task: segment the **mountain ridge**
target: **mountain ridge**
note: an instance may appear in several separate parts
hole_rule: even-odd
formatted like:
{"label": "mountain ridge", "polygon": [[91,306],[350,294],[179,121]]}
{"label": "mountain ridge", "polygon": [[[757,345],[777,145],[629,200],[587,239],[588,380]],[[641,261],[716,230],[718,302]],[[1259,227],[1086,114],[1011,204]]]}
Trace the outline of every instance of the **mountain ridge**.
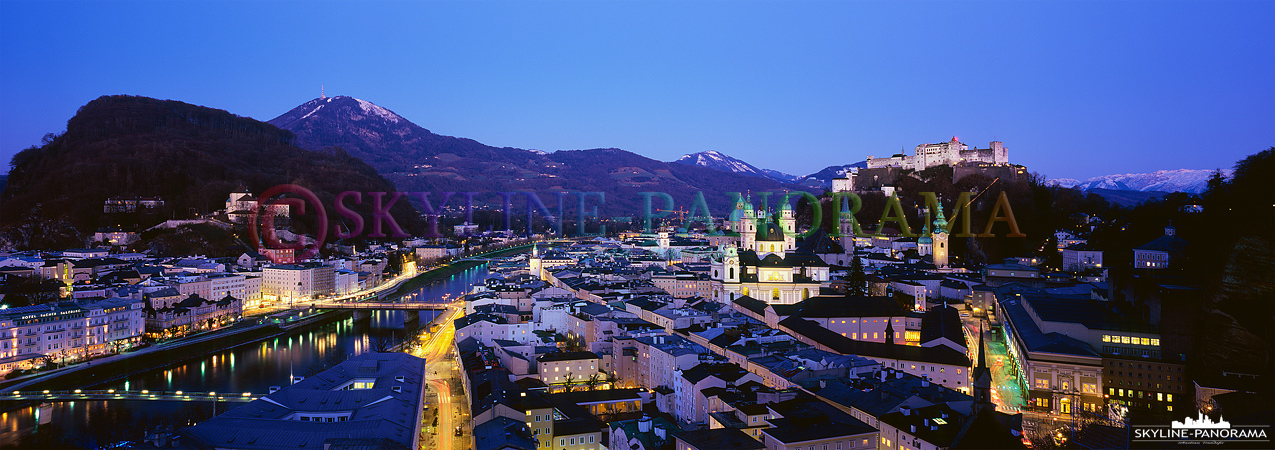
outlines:
{"label": "mountain ridge", "polygon": [[[1067,178],[1050,179],[1049,182],[1063,187],[1072,187],[1086,191],[1097,189],[1150,192],[1151,191],[1174,192],[1183,192],[1197,194],[1207,190],[1209,180],[1218,170],[1186,169],[1173,169],[1142,173],[1132,173],[1105,175],[1091,178],[1084,181]],[[1229,178],[1232,174],[1232,170],[1224,168],[1221,172],[1223,176]]]}
{"label": "mountain ridge", "polygon": [[[310,100],[266,122],[293,132],[299,145],[309,149],[338,147],[366,162],[401,189],[411,191],[444,192],[481,191],[487,193],[528,191],[536,192],[557,191],[603,192],[606,198],[602,209],[621,216],[633,216],[643,205],[642,192],[664,192],[674,199],[675,204],[689,209],[697,191],[702,191],[707,202],[721,216],[732,203],[728,192],[775,191],[797,187],[765,177],[749,176],[692,165],[663,162],[617,148],[542,151],[508,147],[498,148],[470,139],[436,134],[389,110],[360,99],[338,96]],[[500,202],[496,197],[475,198],[478,203]]]}
{"label": "mountain ridge", "polygon": [[[311,151],[297,148],[293,133],[256,120],[218,109],[175,101],[136,96],[102,96],[84,105],[68,120],[66,132],[40,145],[23,150],[13,157],[0,205],[0,224],[5,225],[5,240],[21,248],[57,248],[69,241],[83,245],[82,236],[101,226],[117,226],[117,221],[103,213],[104,200],[113,197],[161,197],[171,213],[143,220],[135,225],[148,228],[157,220],[191,217],[192,213],[210,213],[223,207],[229,193],[243,188],[258,193],[278,184],[298,184],[310,189],[328,206],[341,191],[377,192],[395,190],[394,186],[361,160],[334,149]],[[404,201],[391,211],[405,230],[417,223],[415,212]],[[370,205],[351,205],[351,209],[370,218]],[[58,237],[39,227],[58,222]],[[330,221],[342,221],[333,207],[328,210]]]}
{"label": "mountain ridge", "polygon": [[744,161],[714,150],[710,150],[685,155],[673,162],[675,163],[705,167],[722,171],[767,178],[786,183],[795,183],[800,177],[769,169],[762,169]]}

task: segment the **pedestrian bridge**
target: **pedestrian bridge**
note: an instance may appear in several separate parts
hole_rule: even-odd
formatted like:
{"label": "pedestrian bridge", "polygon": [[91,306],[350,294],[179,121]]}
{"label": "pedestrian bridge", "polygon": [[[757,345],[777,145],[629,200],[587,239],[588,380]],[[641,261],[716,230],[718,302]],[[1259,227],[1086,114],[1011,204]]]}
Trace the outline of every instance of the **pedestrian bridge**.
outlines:
{"label": "pedestrian bridge", "polygon": [[247,392],[239,393],[164,391],[147,390],[131,391],[111,389],[103,390],[77,390],[12,391],[0,393],[0,401],[8,400],[13,401],[37,401],[46,402],[69,401],[133,400],[192,401],[238,402],[248,402],[258,399],[261,395]]}
{"label": "pedestrian bridge", "polygon": [[358,321],[370,319],[374,310],[400,310],[406,313],[404,319],[405,323],[418,323],[420,318],[420,311],[425,310],[446,310],[451,303],[413,302],[314,302],[309,304],[312,309],[339,310],[345,310],[354,311],[354,319]]}
{"label": "pedestrian bridge", "polygon": [[316,309],[339,310],[446,310],[450,303],[406,302],[311,302],[310,307]]}

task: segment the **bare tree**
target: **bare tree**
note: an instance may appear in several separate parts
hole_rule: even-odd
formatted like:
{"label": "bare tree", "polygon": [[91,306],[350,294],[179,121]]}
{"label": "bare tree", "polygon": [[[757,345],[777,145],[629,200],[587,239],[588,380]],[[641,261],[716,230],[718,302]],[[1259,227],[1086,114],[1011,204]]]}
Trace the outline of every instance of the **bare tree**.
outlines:
{"label": "bare tree", "polygon": [[380,353],[387,353],[393,346],[393,339],[389,336],[379,336],[370,340],[370,349],[375,352]]}
{"label": "bare tree", "polygon": [[594,391],[602,381],[602,374],[597,372],[592,373],[587,381],[587,389],[590,391]]}

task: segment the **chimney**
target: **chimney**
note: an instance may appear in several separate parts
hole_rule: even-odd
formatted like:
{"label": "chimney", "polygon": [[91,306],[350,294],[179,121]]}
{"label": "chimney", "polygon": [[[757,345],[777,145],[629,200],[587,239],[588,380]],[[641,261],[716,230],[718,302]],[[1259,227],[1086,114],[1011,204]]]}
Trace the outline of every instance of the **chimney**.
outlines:
{"label": "chimney", "polygon": [[911,410],[912,409],[908,406],[901,406],[900,409],[901,414],[905,416],[910,416]]}
{"label": "chimney", "polygon": [[667,438],[666,431],[663,426],[657,424],[654,428],[655,435],[661,440],[665,440]]}
{"label": "chimney", "polygon": [[643,432],[643,433],[651,431],[651,425],[652,421],[650,417],[644,414],[638,421],[639,432]]}
{"label": "chimney", "polygon": [[822,379],[819,381],[819,385],[821,389],[822,389],[827,387],[827,383],[826,379]]}
{"label": "chimney", "polygon": [[930,381],[929,383],[928,375],[923,375],[921,385],[921,387],[926,388],[930,387]]}
{"label": "chimney", "polygon": [[910,426],[910,429],[911,433],[916,433],[917,428],[915,424],[914,424]]}

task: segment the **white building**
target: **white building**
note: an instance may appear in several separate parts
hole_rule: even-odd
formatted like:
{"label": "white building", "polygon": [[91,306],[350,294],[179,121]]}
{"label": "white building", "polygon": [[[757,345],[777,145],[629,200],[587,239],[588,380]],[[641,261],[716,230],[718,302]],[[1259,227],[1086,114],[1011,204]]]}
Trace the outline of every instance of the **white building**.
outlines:
{"label": "white building", "polygon": [[145,304],[141,299],[113,298],[96,302],[65,303],[57,305],[38,305],[0,310],[0,375],[16,369],[27,369],[44,365],[49,360],[59,364],[77,361],[90,357],[124,350],[136,343],[144,331],[145,321],[143,310]]}
{"label": "white building", "polygon": [[998,165],[1008,164],[1007,149],[1001,141],[991,141],[988,149],[969,148],[966,144],[962,143],[954,136],[951,141],[939,143],[921,144],[916,146],[913,155],[897,154],[887,158],[876,158],[868,155],[867,168],[899,167],[906,169],[923,170],[927,168],[942,165],[955,165],[959,163],[986,163]]}
{"label": "white building", "polygon": [[[234,192],[230,194],[226,203],[226,210],[228,217],[232,222],[239,223],[245,223],[251,221],[255,216],[259,202],[257,198],[250,193],[246,192]],[[276,203],[267,205],[265,209],[277,216],[288,216],[290,211],[289,205]]]}
{"label": "white building", "polygon": [[262,296],[263,301],[280,303],[300,301],[308,301],[332,295],[335,290],[335,272],[332,267],[313,263],[270,266],[263,269]]}
{"label": "white building", "polygon": [[1101,269],[1103,266],[1103,251],[1091,247],[1087,244],[1082,243],[1072,245],[1061,250],[1062,262],[1063,270],[1072,271],[1083,271],[1089,269]]}

